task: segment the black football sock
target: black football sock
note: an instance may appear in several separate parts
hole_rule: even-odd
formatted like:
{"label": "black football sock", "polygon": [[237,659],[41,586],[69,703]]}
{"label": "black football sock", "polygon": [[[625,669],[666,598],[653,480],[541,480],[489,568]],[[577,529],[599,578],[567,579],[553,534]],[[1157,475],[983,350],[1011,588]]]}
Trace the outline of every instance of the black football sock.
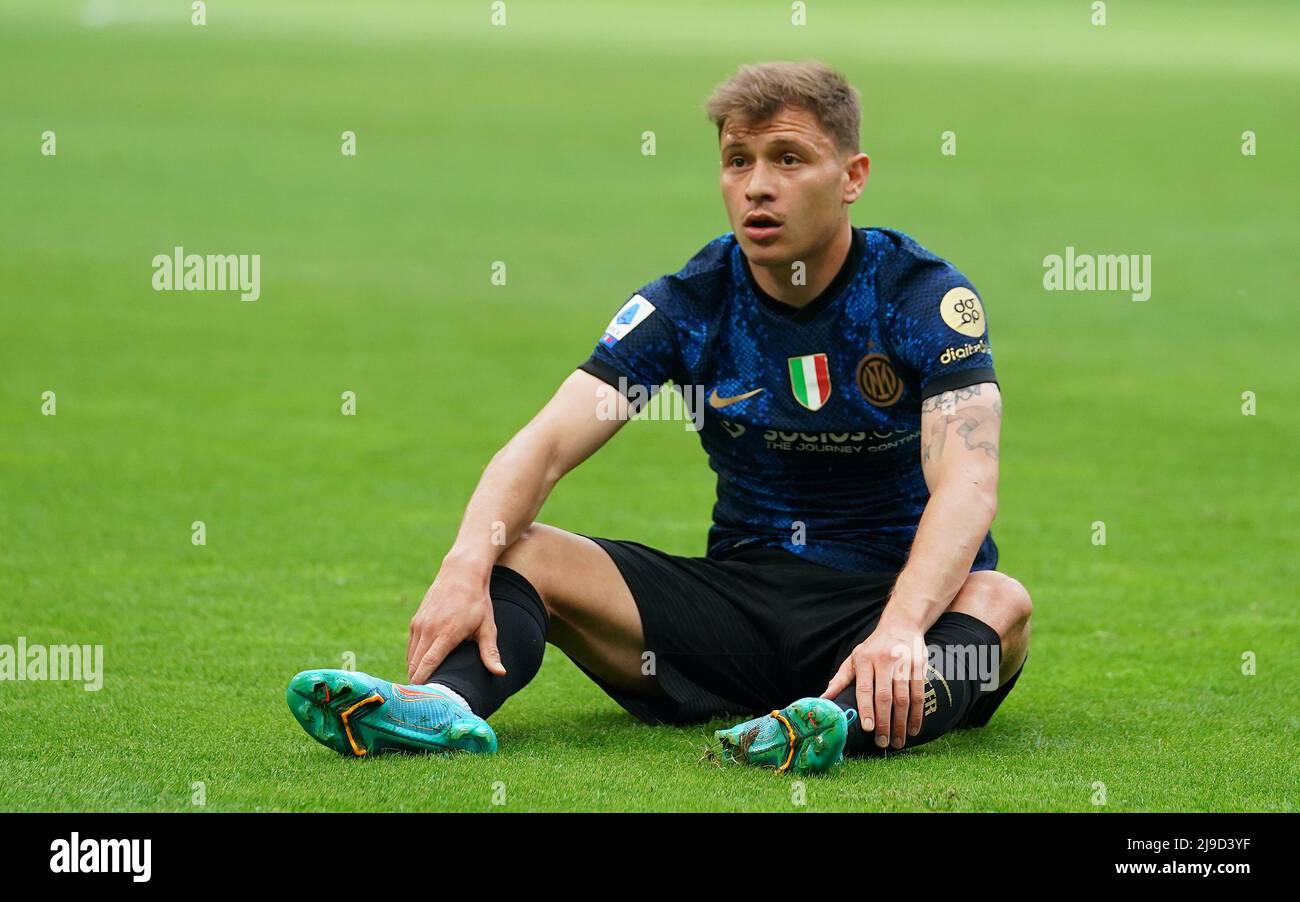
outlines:
{"label": "black football sock", "polygon": [[493,569],[489,587],[497,633],[497,643],[501,661],[507,672],[503,677],[492,674],[482,662],[478,644],[472,640],[465,641],[448,655],[427,682],[441,684],[460,695],[477,716],[486,718],[499,709],[510,696],[524,687],[537,673],[543,660],[548,624],[548,616],[540,596],[531,584],[516,571],[497,564]]}
{"label": "black football sock", "polygon": [[[887,748],[876,747],[876,731],[865,732],[857,720],[850,727],[844,753],[845,757],[876,755],[902,751],[922,745],[962,725],[972,707],[978,700],[995,692],[997,687],[990,688],[975,666],[964,666],[959,662],[945,662],[945,655],[939,655],[937,661],[927,662],[924,703],[925,712],[918,736],[905,735],[904,749],[896,750],[891,743]],[[960,612],[946,612],[945,633],[941,636],[926,635],[927,646],[951,642],[953,621],[960,621],[961,627],[969,627],[971,645],[980,643],[996,647],[999,653],[992,661],[1000,661],[1000,639],[994,629],[976,618]],[[856,685],[851,685],[834,700],[845,711],[857,709]],[[996,682],[998,674],[993,673],[992,681]]]}

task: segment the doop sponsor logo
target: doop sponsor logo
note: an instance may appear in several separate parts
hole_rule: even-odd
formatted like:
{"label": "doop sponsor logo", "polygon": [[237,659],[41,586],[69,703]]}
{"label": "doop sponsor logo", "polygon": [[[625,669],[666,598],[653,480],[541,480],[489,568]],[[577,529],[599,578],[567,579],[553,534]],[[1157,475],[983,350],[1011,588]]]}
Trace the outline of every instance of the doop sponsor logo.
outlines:
{"label": "doop sponsor logo", "polygon": [[984,312],[981,301],[972,289],[962,286],[951,288],[940,301],[940,313],[943,320],[948,327],[961,334],[974,338],[980,337],[985,332]]}
{"label": "doop sponsor logo", "polygon": [[983,340],[975,343],[968,343],[960,347],[949,347],[940,355],[939,360],[941,364],[948,364],[966,359],[974,355],[982,353],[988,353],[990,349],[987,341]]}
{"label": "doop sponsor logo", "polygon": [[148,882],[151,877],[151,839],[81,839],[78,832],[73,832],[69,839],[56,839],[51,844],[50,870],[54,873],[131,873],[133,882],[139,883]]}

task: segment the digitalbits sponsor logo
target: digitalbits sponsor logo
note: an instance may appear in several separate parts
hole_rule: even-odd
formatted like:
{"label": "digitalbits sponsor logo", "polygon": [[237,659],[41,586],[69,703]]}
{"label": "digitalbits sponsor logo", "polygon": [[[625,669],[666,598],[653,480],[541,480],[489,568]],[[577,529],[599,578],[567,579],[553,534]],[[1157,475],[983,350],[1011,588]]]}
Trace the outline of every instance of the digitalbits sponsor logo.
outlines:
{"label": "digitalbits sponsor logo", "polygon": [[990,348],[986,340],[980,340],[979,342],[966,344],[961,346],[947,348],[939,357],[939,362],[945,365],[961,361],[978,354],[990,352]]}

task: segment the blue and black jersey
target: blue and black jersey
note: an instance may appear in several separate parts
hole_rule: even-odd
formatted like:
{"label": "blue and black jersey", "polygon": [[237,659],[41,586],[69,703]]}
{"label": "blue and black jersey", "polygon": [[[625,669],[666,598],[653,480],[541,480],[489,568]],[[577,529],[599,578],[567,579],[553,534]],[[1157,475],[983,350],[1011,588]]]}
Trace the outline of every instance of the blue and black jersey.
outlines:
{"label": "blue and black jersey", "polygon": [[[920,463],[921,403],[929,396],[995,379],[983,306],[971,283],[954,267],[896,230],[853,228],[852,250],[831,285],[809,305],[797,309],[776,301],[760,289],[732,232],[707,243],[680,271],[644,285],[617,313],[582,369],[611,385],[648,390],[671,381],[682,388],[700,386],[706,397],[700,438],[718,482],[707,556],[720,559],[740,548],[776,547],[838,570],[897,571],[904,565],[928,494]],[[997,547],[986,535],[972,568],[989,570],[997,564]]]}

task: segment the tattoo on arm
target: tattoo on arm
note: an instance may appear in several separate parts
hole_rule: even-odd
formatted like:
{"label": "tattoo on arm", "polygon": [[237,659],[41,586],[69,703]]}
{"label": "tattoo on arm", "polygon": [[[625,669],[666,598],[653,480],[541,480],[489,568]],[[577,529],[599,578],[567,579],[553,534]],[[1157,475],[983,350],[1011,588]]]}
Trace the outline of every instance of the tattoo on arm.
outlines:
{"label": "tattoo on arm", "polygon": [[930,397],[923,402],[921,410],[924,413],[953,409],[960,402],[982,394],[981,385],[977,384],[968,387],[946,392]]}
{"label": "tattoo on arm", "polygon": [[921,454],[923,467],[938,461],[944,451],[950,426],[957,424],[956,433],[963,438],[966,450],[981,451],[994,460],[999,458],[998,426],[1002,413],[1002,403],[996,400],[992,406],[968,405],[959,410],[955,409],[958,403],[981,394],[980,385],[975,385],[965,389],[942,393],[927,400],[922,408],[923,413],[951,411],[933,419],[928,431],[923,429],[921,440]]}

